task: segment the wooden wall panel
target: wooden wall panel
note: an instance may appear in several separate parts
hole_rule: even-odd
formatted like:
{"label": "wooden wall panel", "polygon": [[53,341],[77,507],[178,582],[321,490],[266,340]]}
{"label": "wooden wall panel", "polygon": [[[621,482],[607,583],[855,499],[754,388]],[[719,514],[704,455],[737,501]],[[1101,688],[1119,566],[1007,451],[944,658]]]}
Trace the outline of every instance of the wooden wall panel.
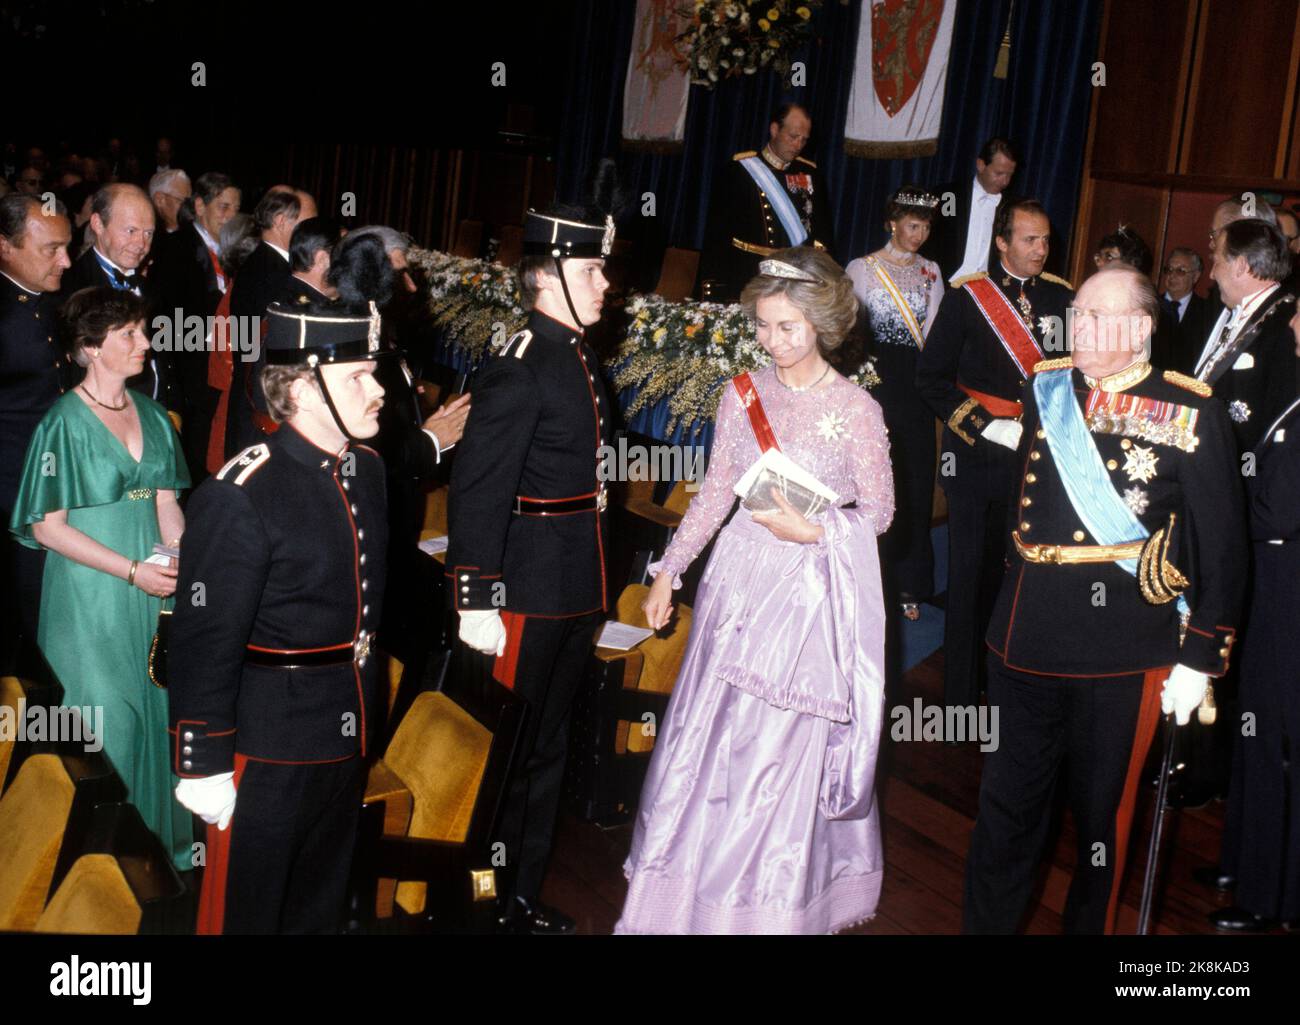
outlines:
{"label": "wooden wall panel", "polygon": [[1196,0],[1152,0],[1148,2],[1121,0],[1112,4],[1099,54],[1106,67],[1106,86],[1096,89],[1096,125],[1091,166],[1100,169],[1141,173],[1174,170],[1178,140],[1175,135],[1178,122],[1173,115],[1182,101],[1177,86],[1185,50],[1190,48],[1195,20]]}
{"label": "wooden wall panel", "polygon": [[1278,153],[1290,137],[1294,82],[1291,78],[1300,5],[1269,0],[1203,0],[1202,26],[1198,39],[1182,158],[1178,171],[1191,174],[1274,178],[1279,172]]}
{"label": "wooden wall panel", "polygon": [[1154,254],[1158,254],[1166,209],[1168,191],[1160,188],[1125,184],[1099,180],[1094,183],[1088,221],[1081,226],[1085,233],[1080,246],[1081,258],[1073,270],[1075,286],[1095,269],[1092,257],[1102,237],[1116,230],[1120,223],[1124,223],[1144,239],[1152,249]]}

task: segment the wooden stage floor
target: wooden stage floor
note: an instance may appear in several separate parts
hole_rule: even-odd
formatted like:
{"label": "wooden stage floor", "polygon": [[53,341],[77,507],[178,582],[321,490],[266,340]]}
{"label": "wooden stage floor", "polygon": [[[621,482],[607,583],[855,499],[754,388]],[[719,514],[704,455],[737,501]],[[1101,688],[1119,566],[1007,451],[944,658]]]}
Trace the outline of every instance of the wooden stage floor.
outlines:
{"label": "wooden stage floor", "polygon": [[[881,902],[875,919],[851,931],[857,935],[960,933],[964,863],[976,811],[982,756],[976,743],[953,745],[935,742],[891,743],[887,734],[882,751],[883,766],[880,777],[886,868]],[[605,829],[581,821],[565,812],[558,827],[555,851],[543,890],[542,899],[576,917],[580,934],[612,933],[627,889],[621,867],[631,841],[631,824]],[[1205,914],[1228,902],[1193,882],[1191,871],[1216,861],[1223,822],[1224,804],[1213,802],[1198,810],[1171,812],[1166,822],[1164,887],[1156,909],[1156,931],[1163,934],[1213,934]],[[1040,878],[1026,932],[1037,934],[1058,934],[1075,855],[1075,837],[1068,813],[1061,814],[1051,859]],[[1141,788],[1119,921],[1120,933],[1135,932],[1155,789],[1145,785]],[[889,704],[911,703],[918,695],[928,704],[942,703],[943,651],[931,655],[905,675]],[[1154,779],[1157,742],[1145,779]]]}

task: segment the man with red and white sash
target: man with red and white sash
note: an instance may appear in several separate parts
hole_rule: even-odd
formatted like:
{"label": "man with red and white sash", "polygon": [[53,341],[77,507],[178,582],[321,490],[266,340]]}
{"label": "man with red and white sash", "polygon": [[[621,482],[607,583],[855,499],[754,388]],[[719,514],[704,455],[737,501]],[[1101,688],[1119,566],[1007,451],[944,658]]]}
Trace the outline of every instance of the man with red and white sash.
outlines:
{"label": "man with red and white sash", "polygon": [[948,577],[945,622],[945,705],[975,705],[979,699],[988,615],[1000,584],[1012,515],[1009,506],[1015,482],[1015,452],[1021,434],[1021,389],[1039,361],[1064,353],[1064,318],[1073,294],[1069,282],[1041,272],[1048,255],[1050,223],[1044,208],[1035,200],[1024,199],[1000,206],[993,228],[1000,259],[990,271],[955,280],[933,323],[917,367],[917,390],[945,424],[938,479],[948,498]]}

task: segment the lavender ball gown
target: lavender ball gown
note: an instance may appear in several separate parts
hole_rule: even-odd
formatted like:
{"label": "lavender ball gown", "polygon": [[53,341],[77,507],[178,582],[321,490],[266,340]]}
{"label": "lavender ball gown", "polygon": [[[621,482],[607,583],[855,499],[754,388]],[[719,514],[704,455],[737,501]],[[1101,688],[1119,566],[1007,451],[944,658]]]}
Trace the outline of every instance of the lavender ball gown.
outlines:
{"label": "lavender ball gown", "polygon": [[[876,537],[888,527],[894,510],[887,437],[878,403],[834,371],[805,393],[781,386],[770,367],[751,375],[783,451],[857,508],[831,508],[814,519],[826,529],[823,541],[808,545],[779,540],[742,507],[721,534],[699,588],[687,653],[663,721],[641,796],[630,854],[624,867],[630,886],[617,933],[821,933],[837,931],[875,914],[884,868],[873,776],[882,726],[884,618]],[[717,530],[734,503],[733,485],[761,453],[735,391],[729,384],[720,403],[710,468],[658,570],[680,575]]]}

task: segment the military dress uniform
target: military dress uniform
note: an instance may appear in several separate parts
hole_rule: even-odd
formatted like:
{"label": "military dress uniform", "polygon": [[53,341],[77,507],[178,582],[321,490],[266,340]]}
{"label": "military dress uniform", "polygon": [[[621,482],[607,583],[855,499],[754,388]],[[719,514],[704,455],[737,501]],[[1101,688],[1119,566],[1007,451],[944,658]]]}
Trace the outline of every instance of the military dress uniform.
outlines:
{"label": "military dress uniform", "polygon": [[[596,629],[608,608],[606,488],[599,478],[600,448],[611,440],[612,415],[596,355],[578,331],[534,309],[526,325],[480,373],[472,385],[473,403],[452,473],[449,497],[449,544],[446,561],[449,589],[458,612],[500,609],[506,632],[506,651],[493,662],[493,675],[528,703],[527,723],[502,811],[498,835],[506,845],[507,873],[514,896],[532,904],[539,894],[560,800],[571,710]],[[529,213],[524,251],[545,252],[536,241],[552,219]],[[559,221],[557,231],[560,242],[603,230]],[[586,255],[608,251],[612,222],[603,244]]]}
{"label": "military dress uniform", "polygon": [[[1025,402],[1011,559],[988,629],[989,703],[999,709],[999,745],[985,759],[977,820],[967,863],[964,929],[976,933],[1013,933],[1025,912],[1050,818],[1052,794],[1062,758],[1068,763],[1069,799],[1080,844],[1065,914],[1067,932],[1113,932],[1140,771],[1160,716],[1161,687],[1175,663],[1215,677],[1228,671],[1244,584],[1245,544],[1235,449],[1226,413],[1204,385],[1174,372],[1161,373],[1143,361],[1098,382],[1084,376],[1067,358],[1039,363]],[[1038,392],[1053,384],[1082,418],[1073,438],[1044,413]],[[1120,512],[1128,542],[1115,543],[1103,513]]]}
{"label": "military dress uniform", "polygon": [[[49,293],[31,292],[0,272],[0,511],[6,524],[15,501],[28,445],[37,426],[47,411],[72,382],[74,369],[58,340],[58,299]],[[16,648],[18,631],[35,642],[45,551],[28,549],[9,536],[3,542],[4,575],[3,656],[7,673]]]}
{"label": "military dress uniform", "polygon": [[[735,302],[746,283],[758,273],[758,262],[778,250],[803,243],[830,251],[833,242],[829,206],[830,198],[816,164],[800,155],[788,164],[776,158],[767,146],[761,151],[745,151],[734,154],[713,187],[701,269],[702,297],[716,301]],[[758,183],[744,167],[749,161],[757,161],[784,195],[778,195]],[[783,224],[780,212],[774,205],[787,201],[793,210],[801,237],[792,237]]]}
{"label": "military dress uniform", "polygon": [[[336,931],[341,923],[369,748],[382,711],[382,683],[370,640],[380,621],[385,580],[387,518],[383,462],[372,449],[352,442],[336,452],[320,449],[288,422],[261,443],[244,450],[193,492],[179,559],[178,598],[169,637],[168,673],[174,773],[188,780],[234,771],[238,797],[228,830],[209,828],[199,927],[209,933],[311,933]],[[270,362],[293,362],[300,337],[323,362],[371,358],[365,318],[298,317],[274,305],[266,343]]]}
{"label": "military dress uniform", "polygon": [[[1063,349],[1064,314],[1073,294],[1068,282],[1047,273],[1021,280],[1000,267],[995,275],[978,274],[957,281],[941,304],[917,363],[916,389],[945,425],[938,479],[948,499],[948,575],[944,633],[946,705],[972,705],[978,702],[983,654],[982,636],[1001,578],[1011,496],[1015,481],[1015,452],[980,435],[995,418],[1020,419],[1022,388],[1038,359]],[[989,309],[1017,314],[1032,337],[1028,353],[1015,358],[1002,336],[1013,337],[1005,328],[996,328],[976,296],[992,285],[1001,295],[983,295]]]}

